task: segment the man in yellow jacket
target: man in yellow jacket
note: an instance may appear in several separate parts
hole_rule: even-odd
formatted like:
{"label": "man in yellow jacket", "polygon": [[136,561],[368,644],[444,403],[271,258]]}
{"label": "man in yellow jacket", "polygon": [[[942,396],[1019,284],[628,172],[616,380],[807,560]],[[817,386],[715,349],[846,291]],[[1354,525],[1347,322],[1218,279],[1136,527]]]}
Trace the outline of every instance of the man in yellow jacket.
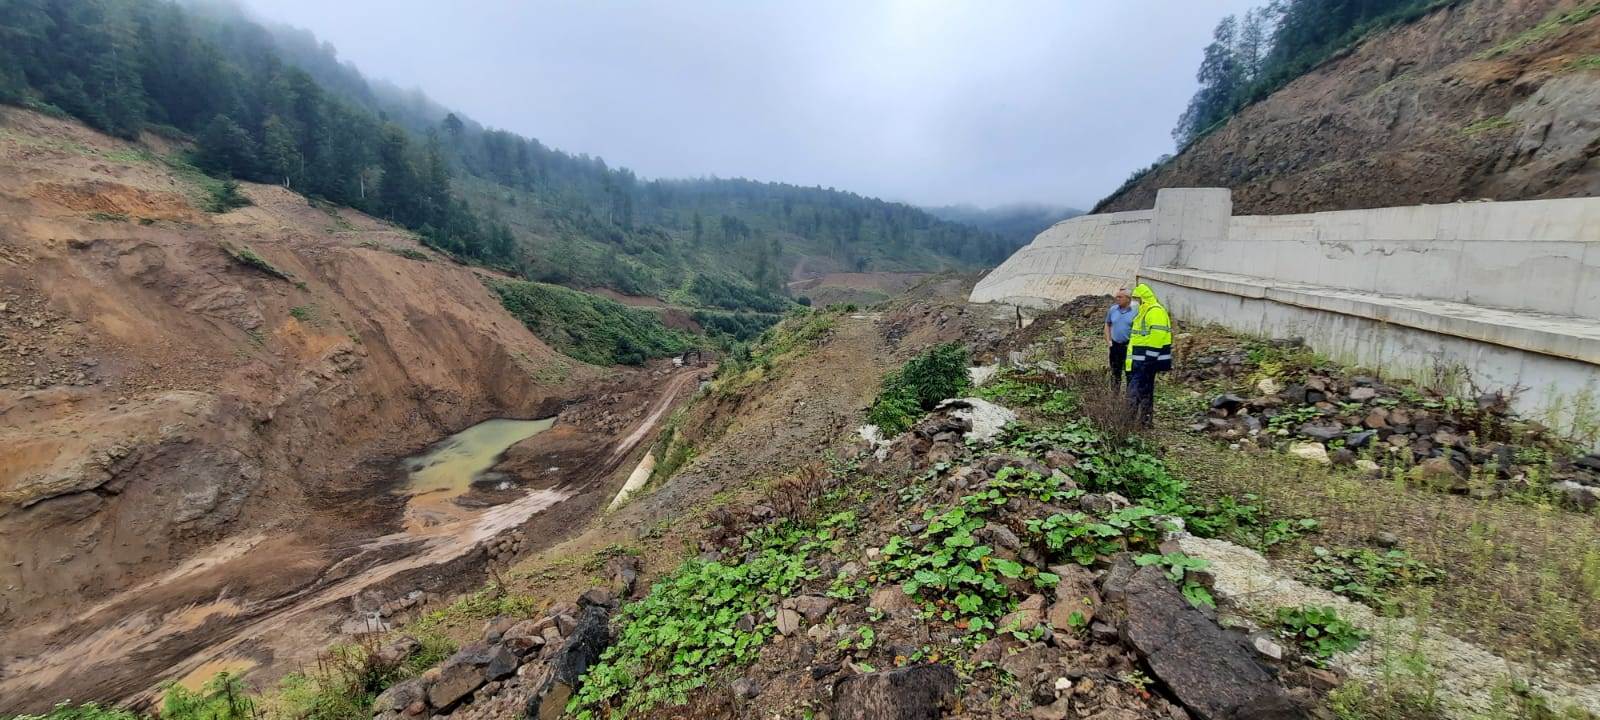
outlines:
{"label": "man in yellow jacket", "polygon": [[1148,285],[1139,283],[1131,293],[1138,306],[1129,340],[1125,365],[1128,376],[1128,396],[1131,408],[1141,426],[1150,427],[1153,420],[1153,404],[1156,373],[1170,370],[1172,366],[1172,330],[1170,317]]}

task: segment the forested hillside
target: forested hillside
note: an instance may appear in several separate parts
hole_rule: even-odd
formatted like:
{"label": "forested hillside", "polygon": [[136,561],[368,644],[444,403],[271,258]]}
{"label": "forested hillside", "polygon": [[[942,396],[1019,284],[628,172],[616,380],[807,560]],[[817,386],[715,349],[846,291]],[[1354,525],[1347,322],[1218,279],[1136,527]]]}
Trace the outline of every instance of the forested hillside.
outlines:
{"label": "forested hillside", "polygon": [[980,208],[970,205],[953,205],[923,208],[928,212],[941,219],[964,224],[995,233],[1007,243],[1021,245],[1028,243],[1041,232],[1057,222],[1083,214],[1080,209],[1032,203],[1020,203],[989,208]]}
{"label": "forested hillside", "polygon": [[260,25],[229,4],[181,5],[160,0],[0,0],[0,101],[69,115],[126,139],[148,131],[193,143],[194,151],[172,158],[221,177],[277,183],[312,197],[354,207],[413,229],[430,245],[461,257],[516,270],[529,278],[693,301],[701,274],[735,288],[704,304],[726,306],[732,297],[752,298],[739,307],[777,307],[788,270],[800,257],[819,258],[841,269],[931,269],[994,264],[1016,247],[991,233],[940,220],[912,207],[825,189],[738,180],[643,180],[594,156],[568,154],[514,133],[484,127],[419,93],[369,81],[306,31]]}
{"label": "forested hillside", "polygon": [[1217,24],[1196,76],[1201,85],[1174,129],[1173,136],[1181,147],[1234,114],[1245,105],[1260,100],[1339,51],[1348,48],[1376,30],[1417,19],[1428,11],[1460,0],[1274,0],[1239,17],[1229,14]]}
{"label": "forested hillside", "polygon": [[[1149,208],[1163,187],[1229,187],[1236,213],[1291,213],[1484,199],[1511,200],[1588,196],[1600,193],[1600,128],[1593,119],[1600,116],[1600,3],[1595,0],[1441,0],[1437,2],[1294,2],[1271,4],[1265,14],[1247,15],[1242,29],[1225,19],[1201,69],[1202,87],[1177,131],[1182,150],[1135,174],[1094,208],[1096,212]],[[1253,43],[1238,40],[1257,36],[1271,38],[1264,52],[1252,53]]]}

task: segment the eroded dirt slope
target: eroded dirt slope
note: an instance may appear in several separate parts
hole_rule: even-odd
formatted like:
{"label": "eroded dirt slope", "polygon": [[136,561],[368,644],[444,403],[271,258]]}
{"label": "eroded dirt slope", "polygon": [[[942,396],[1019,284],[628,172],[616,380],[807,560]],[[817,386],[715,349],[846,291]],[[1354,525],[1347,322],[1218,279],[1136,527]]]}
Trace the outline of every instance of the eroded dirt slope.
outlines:
{"label": "eroded dirt slope", "polygon": [[[147,634],[159,615],[163,629],[187,632],[231,618],[256,599],[290,594],[372,538],[399,529],[399,500],[387,491],[399,475],[392,461],[486,417],[546,417],[566,409],[560,437],[583,434],[603,448],[645,422],[658,394],[669,399],[682,383],[643,373],[623,376],[569,360],[549,349],[502,309],[474,271],[424,249],[409,235],[354,211],[320,208],[282,187],[245,185],[252,206],[217,215],[203,211],[204,179],[167,163],[153,151],[34,113],[0,109],[0,639],[0,681],[25,669],[45,648],[92,641],[108,646]],[[239,260],[249,253],[286,277]],[[172,613],[191,604],[196,610],[180,623]],[[157,661],[136,671],[160,675]]]}
{"label": "eroded dirt slope", "polygon": [[1158,189],[1166,187],[1230,187],[1238,214],[1272,214],[1487,199],[1509,200],[1600,195],[1600,17],[1592,0],[1473,0],[1451,4],[1411,24],[1381,32],[1357,48],[1318,67],[1236,117],[1136,183],[1101,202],[1095,212],[1150,208]]}

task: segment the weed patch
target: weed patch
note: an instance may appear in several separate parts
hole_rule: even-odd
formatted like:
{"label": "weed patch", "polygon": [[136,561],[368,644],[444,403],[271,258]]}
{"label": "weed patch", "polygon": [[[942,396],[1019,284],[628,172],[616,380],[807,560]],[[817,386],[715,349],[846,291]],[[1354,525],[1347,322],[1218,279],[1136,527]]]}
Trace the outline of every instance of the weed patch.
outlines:
{"label": "weed patch", "polygon": [[1438,582],[1443,579],[1443,573],[1411,557],[1404,550],[1391,550],[1381,553],[1365,548],[1331,551],[1318,545],[1313,551],[1316,559],[1305,571],[1306,578],[1315,584],[1373,607],[1392,612],[1396,609],[1390,592],[1403,586]]}
{"label": "weed patch", "polygon": [[942,400],[960,396],[968,387],[967,365],[968,357],[966,350],[958,344],[950,343],[933,347],[909,360],[903,367],[885,378],[879,394],[868,414],[868,422],[877,425],[885,436],[893,436],[905,431],[920,417]]}
{"label": "weed patch", "polygon": [[777,631],[772,609],[807,576],[805,561],[813,543],[833,538],[832,529],[816,530],[790,525],[780,529],[764,528],[750,532],[743,542],[747,554],[740,562],[726,563],[692,559],[654,585],[643,600],[627,605],[621,615],[622,629],[617,641],[588,672],[580,692],[570,700],[567,710],[580,720],[630,717],[662,704],[683,704],[691,691],[706,685],[718,671],[752,661],[759,647]]}
{"label": "weed patch", "polygon": [[242,266],[281,280],[292,280],[292,276],[288,273],[277,268],[252,250],[248,246],[236,247],[226,241],[218,243],[221,248],[233,261]]}
{"label": "weed patch", "polygon": [[1368,637],[1367,633],[1340,617],[1334,608],[1328,607],[1303,606],[1278,608],[1277,619],[1281,634],[1294,641],[1313,659],[1324,663],[1338,653],[1352,650]]}

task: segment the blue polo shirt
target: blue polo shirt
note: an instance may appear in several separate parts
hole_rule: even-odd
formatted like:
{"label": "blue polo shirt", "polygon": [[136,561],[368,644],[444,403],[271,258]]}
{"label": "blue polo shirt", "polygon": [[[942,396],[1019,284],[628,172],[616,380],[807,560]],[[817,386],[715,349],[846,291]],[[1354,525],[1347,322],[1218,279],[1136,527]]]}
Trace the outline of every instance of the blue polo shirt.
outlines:
{"label": "blue polo shirt", "polygon": [[1137,313],[1137,306],[1131,302],[1127,309],[1123,309],[1114,304],[1108,310],[1105,322],[1111,326],[1111,336],[1114,343],[1125,343],[1129,341],[1131,334],[1131,327]]}

